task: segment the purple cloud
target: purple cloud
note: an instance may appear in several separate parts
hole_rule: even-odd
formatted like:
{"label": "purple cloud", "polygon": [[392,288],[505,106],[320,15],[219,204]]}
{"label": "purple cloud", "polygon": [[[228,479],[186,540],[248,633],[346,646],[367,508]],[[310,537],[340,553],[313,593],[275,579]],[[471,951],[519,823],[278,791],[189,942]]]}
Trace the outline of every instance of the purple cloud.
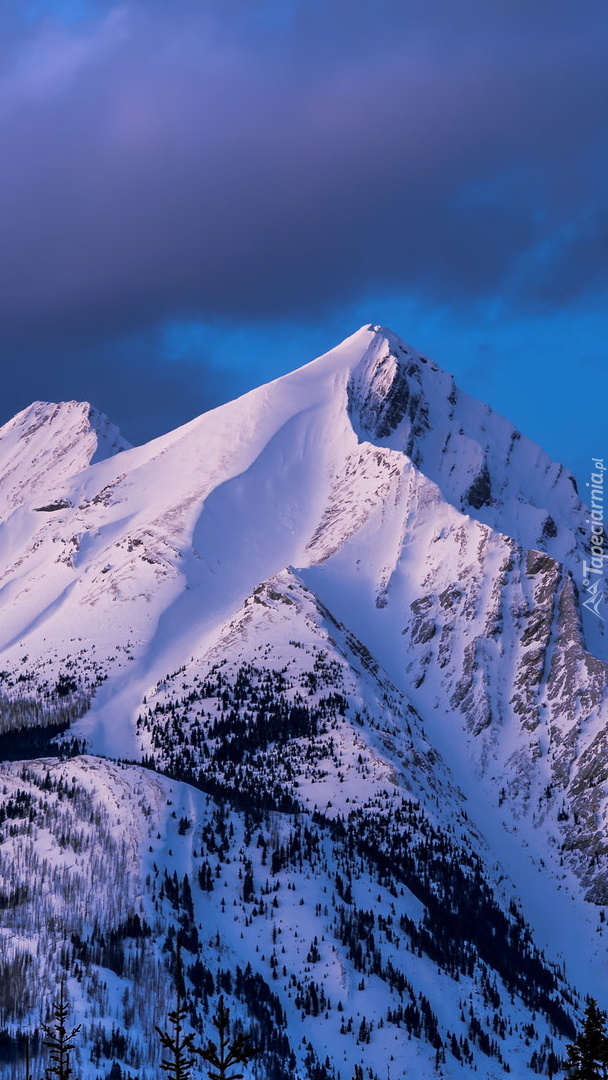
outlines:
{"label": "purple cloud", "polygon": [[[603,153],[606,13],[602,3],[589,3],[575,12],[566,3],[497,3],[437,3],[430,18],[428,6],[355,3],[268,5],[253,18],[250,5],[237,3],[208,8],[179,1],[100,6],[90,18],[67,24],[47,18],[13,29],[5,45],[0,86],[0,232],[0,323],[4,340],[19,347],[121,332],[173,314],[244,317],[301,314],[387,284],[455,297],[508,286],[529,259],[578,219],[583,199],[602,201],[601,177],[590,175],[589,160]],[[583,281],[593,283],[600,272],[600,255],[584,243]]]}

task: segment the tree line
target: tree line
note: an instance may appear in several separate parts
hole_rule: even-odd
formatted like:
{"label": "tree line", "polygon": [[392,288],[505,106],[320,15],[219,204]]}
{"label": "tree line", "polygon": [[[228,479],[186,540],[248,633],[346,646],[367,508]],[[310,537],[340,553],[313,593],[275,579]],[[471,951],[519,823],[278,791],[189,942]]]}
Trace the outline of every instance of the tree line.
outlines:
{"label": "tree line", "polygon": [[[197,1060],[202,1062],[210,1080],[244,1080],[245,1075],[240,1069],[259,1056],[259,1050],[251,1045],[250,1036],[240,1032],[231,1037],[230,1012],[221,995],[212,1019],[217,1041],[210,1039],[203,1045],[197,1042],[196,1034],[186,1030],[187,1015],[181,966],[177,968],[175,1008],[168,1014],[166,1028],[155,1027],[163,1053],[159,1067],[169,1080],[194,1080],[193,1073]],[[589,998],[580,1030],[572,1043],[568,1045],[565,1066],[567,1080],[608,1080],[608,1053],[607,1014],[598,1007],[596,1000]],[[70,1029],[68,1024],[69,1008],[64,982],[61,982],[59,997],[53,1005],[51,1022],[41,1025],[50,1059],[41,1080],[77,1080],[72,1064],[80,1025]],[[26,1042],[26,1080],[33,1080],[30,1065],[28,1047]],[[549,1068],[550,1077],[560,1070],[556,1059],[554,1066]],[[354,1080],[359,1080],[360,1068],[356,1067]]]}
{"label": "tree line", "polygon": [[[216,1041],[209,1039],[203,1046],[197,1042],[195,1034],[186,1030],[185,1024],[188,1012],[186,1007],[181,973],[178,972],[175,1007],[168,1015],[166,1028],[155,1027],[163,1053],[159,1067],[169,1080],[193,1080],[193,1070],[198,1059],[202,1061],[210,1080],[244,1080],[244,1073],[238,1070],[258,1056],[259,1051],[251,1045],[249,1036],[240,1032],[231,1037],[230,1024],[230,1012],[221,995],[212,1021],[216,1034]],[[77,1080],[73,1065],[73,1055],[77,1047],[76,1041],[81,1025],[69,1028],[69,1006],[64,983],[62,981],[59,996],[53,1005],[51,1021],[41,1026],[45,1037],[43,1045],[47,1048],[50,1060],[45,1070],[42,1080]],[[34,1080],[30,1066],[28,1045],[26,1042],[26,1080]]]}

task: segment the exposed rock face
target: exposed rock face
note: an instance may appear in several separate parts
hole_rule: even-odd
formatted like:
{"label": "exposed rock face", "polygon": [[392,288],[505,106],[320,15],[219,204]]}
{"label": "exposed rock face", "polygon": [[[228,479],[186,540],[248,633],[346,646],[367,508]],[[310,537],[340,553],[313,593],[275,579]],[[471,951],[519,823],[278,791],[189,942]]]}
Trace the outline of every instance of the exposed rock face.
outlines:
{"label": "exposed rock face", "polygon": [[465,495],[465,503],[474,509],[479,510],[484,506],[490,503],[492,498],[491,477],[485,460],[482,467]]}

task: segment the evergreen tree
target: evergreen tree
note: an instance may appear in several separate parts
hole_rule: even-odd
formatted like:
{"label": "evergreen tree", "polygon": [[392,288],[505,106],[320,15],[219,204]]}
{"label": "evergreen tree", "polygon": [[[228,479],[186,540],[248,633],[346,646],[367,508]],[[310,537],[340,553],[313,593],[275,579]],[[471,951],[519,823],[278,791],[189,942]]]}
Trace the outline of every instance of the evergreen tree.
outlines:
{"label": "evergreen tree", "polygon": [[582,1029],[573,1044],[567,1045],[567,1056],[566,1069],[569,1080],[605,1080],[608,1076],[608,1036],[606,1032],[606,1013],[599,1009],[595,1000],[589,999],[586,1010]]}
{"label": "evergreen tree", "polygon": [[45,1080],[71,1080],[74,1076],[70,1061],[70,1054],[76,1049],[73,1041],[80,1029],[81,1025],[73,1028],[69,1034],[66,1025],[69,1009],[65,988],[65,983],[61,981],[59,1001],[53,1005],[53,1023],[42,1025],[43,1032],[47,1037],[43,1044],[50,1049],[51,1064],[45,1069]]}
{"label": "evergreen tree", "polygon": [[219,1046],[210,1040],[205,1049],[197,1051],[204,1061],[209,1065],[208,1072],[210,1080],[243,1080],[244,1073],[233,1071],[236,1065],[248,1064],[259,1052],[251,1047],[248,1036],[240,1033],[230,1042],[229,1017],[229,1012],[224,1003],[224,997],[220,996],[217,1010],[213,1018],[213,1022],[218,1034]]}
{"label": "evergreen tree", "polygon": [[32,1077],[30,1069],[30,1063],[29,1040],[29,1036],[26,1035],[25,1042],[25,1080],[32,1080]]}
{"label": "evergreen tree", "polygon": [[195,1060],[193,1055],[196,1051],[194,1044],[195,1037],[193,1033],[184,1034],[183,1026],[188,1012],[184,999],[185,993],[184,988],[180,953],[178,948],[176,978],[176,1002],[175,1009],[168,1014],[169,1031],[156,1027],[163,1049],[168,1052],[167,1058],[161,1060],[160,1067],[171,1080],[192,1080],[192,1069]]}

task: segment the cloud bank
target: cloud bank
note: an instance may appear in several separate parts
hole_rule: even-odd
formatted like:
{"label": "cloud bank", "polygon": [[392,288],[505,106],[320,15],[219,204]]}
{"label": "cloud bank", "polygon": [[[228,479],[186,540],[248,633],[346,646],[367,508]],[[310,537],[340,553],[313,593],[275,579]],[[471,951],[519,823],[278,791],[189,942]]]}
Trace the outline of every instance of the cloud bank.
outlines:
{"label": "cloud bank", "polygon": [[[46,16],[8,36],[0,85],[0,224],[3,238],[0,278],[0,319],[4,340],[40,342],[124,328],[175,312],[241,317],[297,314],[386,283],[463,295],[526,285],[547,300],[593,285],[605,271],[606,209],[605,182],[607,67],[605,60],[606,9],[604,5],[525,4],[437,3],[429,6],[383,3],[375,18],[365,3],[288,5],[287,16],[269,4],[253,21],[245,4],[149,3],[101,8],[73,24]],[[551,248],[550,267],[539,284],[529,267]]]}
{"label": "cloud bank", "polygon": [[[28,356],[37,374],[43,357],[89,355],[93,367],[106,342],[149,333],[166,319],[239,320],[313,320],[368,293],[414,291],[433,302],[451,305],[500,294],[520,306],[555,306],[604,286],[608,229],[606,119],[608,10],[602,0],[584,2],[501,0],[376,1],[360,0],[267,0],[255,5],[239,0],[129,0],[119,3],[7,2],[0,17],[0,352],[6,363]],[[171,376],[184,390],[192,373],[174,369]]]}

